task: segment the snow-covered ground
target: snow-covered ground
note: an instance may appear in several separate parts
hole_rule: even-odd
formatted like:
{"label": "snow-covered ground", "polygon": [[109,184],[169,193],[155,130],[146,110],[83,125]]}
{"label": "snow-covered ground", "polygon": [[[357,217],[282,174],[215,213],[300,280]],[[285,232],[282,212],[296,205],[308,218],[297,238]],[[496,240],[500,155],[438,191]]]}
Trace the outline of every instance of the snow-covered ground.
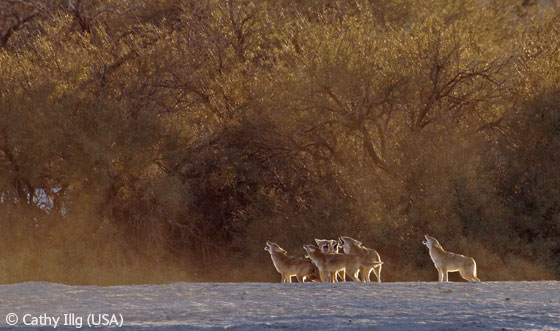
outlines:
{"label": "snow-covered ground", "polygon": [[162,285],[116,286],[111,287],[73,286],[38,282],[0,286],[0,327],[8,328],[7,318],[17,322],[13,328],[36,328],[29,323],[51,323],[46,329],[52,329],[55,319],[59,317],[57,328],[74,329],[87,326],[87,319],[102,325],[123,323],[122,329],[141,329],[166,328],[171,330],[186,329],[232,328],[237,330],[262,329],[380,329],[407,330],[506,329],[560,330],[560,282],[554,281],[537,282],[505,282],[457,283],[416,282],[406,283],[341,283],[335,284],[313,283],[298,284],[260,283],[178,283]]}

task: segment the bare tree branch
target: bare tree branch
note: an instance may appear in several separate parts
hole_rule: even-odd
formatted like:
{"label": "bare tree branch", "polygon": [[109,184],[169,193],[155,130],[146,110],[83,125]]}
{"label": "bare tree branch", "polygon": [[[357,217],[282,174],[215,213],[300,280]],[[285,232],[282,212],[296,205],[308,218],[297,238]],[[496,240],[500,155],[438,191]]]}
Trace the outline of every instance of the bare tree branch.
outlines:
{"label": "bare tree branch", "polygon": [[20,29],[28,22],[37,16],[37,12],[33,14],[29,15],[21,19],[16,15],[14,15],[16,19],[16,23],[11,26],[8,30],[1,35],[0,40],[0,47],[5,47],[10,38],[14,32]]}

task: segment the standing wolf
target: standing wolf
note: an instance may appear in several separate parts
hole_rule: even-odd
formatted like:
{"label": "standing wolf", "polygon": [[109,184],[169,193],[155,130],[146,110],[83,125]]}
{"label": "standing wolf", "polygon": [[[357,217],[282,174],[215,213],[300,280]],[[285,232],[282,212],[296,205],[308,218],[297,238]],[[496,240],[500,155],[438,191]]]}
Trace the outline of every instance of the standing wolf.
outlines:
{"label": "standing wolf", "polygon": [[360,262],[359,261],[359,257],[355,255],[345,254],[324,254],[318,247],[311,245],[305,245],[302,247],[306,250],[307,254],[311,260],[318,268],[321,281],[335,282],[336,274],[339,271],[344,269],[351,279],[357,282],[358,281],[357,275],[359,271]]}
{"label": "standing wolf", "polygon": [[264,249],[270,253],[274,265],[277,271],[282,275],[281,282],[284,283],[291,283],[291,277],[295,275],[298,281],[298,282],[311,281],[320,281],[319,273],[316,267],[309,259],[299,258],[287,255],[287,252],[277,244],[269,241],[267,241]]}
{"label": "standing wolf", "polygon": [[381,282],[381,271],[383,262],[381,260],[380,256],[376,250],[368,248],[362,245],[362,243],[350,237],[343,236],[338,238],[341,243],[340,245],[343,249],[345,254],[352,254],[356,255],[360,257],[360,277],[363,282],[370,282],[370,274],[372,270],[376,276],[378,282]]}
{"label": "standing wolf", "polygon": [[439,282],[448,282],[448,272],[454,272],[458,271],[460,273],[461,277],[470,282],[481,282],[477,277],[477,272],[476,263],[473,258],[450,252],[445,251],[439,242],[434,238],[426,234],[424,242],[422,243],[428,247],[430,256],[438,272]]}
{"label": "standing wolf", "polygon": [[[340,249],[339,242],[336,240],[320,239],[315,239],[315,241],[317,245],[321,251],[322,252],[326,254],[338,254],[339,252],[339,247]],[[344,282],[346,281],[345,276],[345,270],[341,270],[334,274],[335,275],[331,275],[328,277],[333,277],[334,282],[338,282],[338,278],[339,278]]]}

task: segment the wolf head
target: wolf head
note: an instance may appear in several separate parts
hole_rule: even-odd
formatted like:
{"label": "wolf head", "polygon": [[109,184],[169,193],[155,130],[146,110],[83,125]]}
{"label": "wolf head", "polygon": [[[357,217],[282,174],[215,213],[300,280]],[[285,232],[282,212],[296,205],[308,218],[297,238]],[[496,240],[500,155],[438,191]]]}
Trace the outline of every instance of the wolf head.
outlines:
{"label": "wolf head", "polygon": [[340,245],[344,251],[344,253],[348,254],[350,253],[350,249],[352,246],[356,246],[358,247],[362,245],[362,243],[350,237],[345,236],[341,236],[340,238],[339,236]]}
{"label": "wolf head", "polygon": [[268,251],[270,254],[277,253],[286,254],[288,253],[277,244],[273,242],[267,241],[264,250]]}
{"label": "wolf head", "polygon": [[438,247],[442,248],[441,244],[435,238],[425,234],[425,240],[421,242],[429,248],[434,247]]}
{"label": "wolf head", "polygon": [[338,241],[334,240],[319,239],[315,239],[315,241],[317,245],[321,251],[322,252],[326,254],[329,253],[337,253],[338,251]]}
{"label": "wolf head", "polygon": [[308,253],[306,254],[312,254],[316,252],[321,252],[321,250],[317,247],[316,246],[307,244],[308,245],[303,245],[304,250]]}

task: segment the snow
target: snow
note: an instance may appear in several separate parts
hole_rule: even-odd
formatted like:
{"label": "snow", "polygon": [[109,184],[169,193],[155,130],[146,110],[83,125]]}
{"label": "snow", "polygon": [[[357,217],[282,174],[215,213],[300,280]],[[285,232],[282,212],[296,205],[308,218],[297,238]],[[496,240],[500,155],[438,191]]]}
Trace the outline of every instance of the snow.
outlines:
{"label": "snow", "polygon": [[[170,330],[231,328],[237,330],[262,329],[362,329],[421,330],[489,329],[560,330],[560,281],[540,281],[536,282],[517,282],[447,283],[425,282],[389,283],[306,283],[302,284],[258,283],[177,283],[162,285],[144,285],[103,287],[95,286],[70,286],[52,283],[36,282],[0,286],[0,327],[9,327],[4,317],[14,312],[20,320],[13,328],[20,330],[37,328],[21,324],[26,313],[28,323],[30,316],[62,317],[66,314],[83,318],[83,327],[87,327],[86,320],[90,313],[122,317],[124,330],[161,328]],[[56,329],[77,330],[76,323],[69,323]],[[44,326],[50,330],[54,326]]]}

